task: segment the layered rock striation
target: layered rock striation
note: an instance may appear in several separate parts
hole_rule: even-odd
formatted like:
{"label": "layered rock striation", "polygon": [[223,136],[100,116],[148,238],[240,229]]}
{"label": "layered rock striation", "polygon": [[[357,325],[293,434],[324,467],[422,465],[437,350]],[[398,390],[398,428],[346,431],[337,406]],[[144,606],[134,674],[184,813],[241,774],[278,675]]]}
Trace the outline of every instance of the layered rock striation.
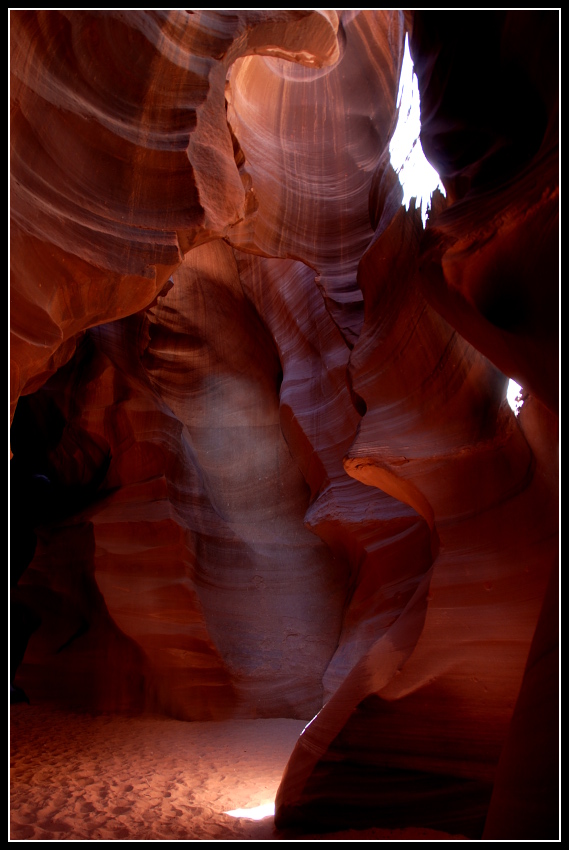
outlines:
{"label": "layered rock striation", "polygon": [[[557,836],[556,655],[558,531],[558,114],[557,15],[553,12],[445,13],[381,11],[64,11],[11,12],[11,396],[13,407],[11,536],[13,672],[29,696],[112,710],[152,709],[185,720],[287,716],[311,720],[292,754],[277,796],[277,825],[429,827],[486,839]],[[406,209],[389,154],[406,32],[409,38],[422,98],[422,144],[447,189],[434,200],[425,232],[416,208]],[[517,419],[505,401],[508,376],[520,381],[528,397]],[[543,730],[540,747],[527,745],[532,724]]]}

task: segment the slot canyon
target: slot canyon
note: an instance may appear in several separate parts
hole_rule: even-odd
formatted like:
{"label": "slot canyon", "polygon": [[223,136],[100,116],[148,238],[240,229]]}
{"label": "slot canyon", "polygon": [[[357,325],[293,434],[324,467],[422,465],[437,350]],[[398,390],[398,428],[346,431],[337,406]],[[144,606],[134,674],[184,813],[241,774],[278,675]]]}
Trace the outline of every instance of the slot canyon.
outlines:
{"label": "slot canyon", "polygon": [[[10,631],[11,840],[146,839],[247,840],[374,839],[559,840],[559,11],[239,10],[11,10],[10,26]],[[430,201],[406,203],[389,149],[401,111],[397,95],[407,38],[420,95],[420,146],[442,182]],[[259,822],[226,813],[240,801],[222,788],[262,784],[263,759],[271,766],[266,795],[275,811]],[[509,379],[522,387],[523,404],[516,415],[506,400]],[[230,767],[207,762],[216,739]]]}

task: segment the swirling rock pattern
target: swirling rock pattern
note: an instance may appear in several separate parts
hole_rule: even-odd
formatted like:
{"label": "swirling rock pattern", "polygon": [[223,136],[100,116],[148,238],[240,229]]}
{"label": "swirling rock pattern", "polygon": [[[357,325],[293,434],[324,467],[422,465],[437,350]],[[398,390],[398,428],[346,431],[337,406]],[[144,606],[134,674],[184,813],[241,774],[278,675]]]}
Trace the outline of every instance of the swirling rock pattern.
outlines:
{"label": "swirling rock pattern", "polygon": [[[283,716],[311,719],[289,761],[277,798],[278,825],[429,827],[485,839],[556,837],[556,641],[557,479],[558,19],[555,13],[443,13],[276,11],[63,11],[11,12],[11,346],[14,477],[30,444],[26,472],[45,474],[64,492],[88,491],[110,456],[105,482],[87,505],[80,501],[38,529],[36,552],[13,592],[36,625],[18,676],[32,700],[57,687],[60,700],[115,710],[148,707],[183,720]],[[422,99],[422,142],[448,192],[435,200],[425,232],[415,208],[405,211],[387,147],[397,120],[396,99],[405,33],[409,33]],[[506,375],[519,379],[529,396],[517,419],[505,402]],[[18,558],[18,516],[11,524],[14,559]],[[545,730],[529,745],[532,723]]]}
{"label": "swirling rock pattern", "polygon": [[338,51],[336,13],[302,12],[191,13],[159,10],[152,12],[16,12],[11,15],[11,131],[12,383],[12,404],[23,393],[32,391],[73,354],[73,341],[85,328],[124,316],[149,305],[190,247],[224,232],[246,215],[246,191],[238,171],[225,113],[225,78],[229,65],[240,55],[264,52],[317,65],[335,61]]}
{"label": "swirling rock pattern", "polygon": [[[524,667],[548,577],[556,557],[555,498],[534,469],[535,456],[508,406],[503,403],[505,378],[428,306],[415,282],[419,221],[401,210],[360,261],[360,277],[366,305],[366,321],[351,359],[353,387],[368,407],[344,463],[349,474],[410,504],[431,528],[432,564],[392,627],[362,657],[301,738],[280,788],[278,802],[279,822],[327,821],[332,799],[338,824],[345,826],[354,818],[390,826],[401,820],[475,836],[481,834],[492,791],[495,768],[522,679]],[[503,531],[523,526],[523,539]],[[456,715],[446,716],[449,701],[455,705]],[[366,776],[364,792],[354,777]]]}

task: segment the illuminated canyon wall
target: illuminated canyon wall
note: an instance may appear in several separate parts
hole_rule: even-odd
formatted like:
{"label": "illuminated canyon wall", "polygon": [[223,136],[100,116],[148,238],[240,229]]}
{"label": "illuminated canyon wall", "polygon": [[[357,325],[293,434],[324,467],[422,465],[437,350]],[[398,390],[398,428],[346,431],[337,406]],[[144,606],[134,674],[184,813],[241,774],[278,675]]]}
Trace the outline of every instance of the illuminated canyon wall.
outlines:
{"label": "illuminated canyon wall", "polygon": [[[314,718],[292,754],[277,797],[277,824],[426,826],[486,839],[557,837],[558,291],[559,284],[558,17],[556,12],[441,13],[281,11],[11,11],[11,634],[15,679],[31,698],[107,710],[153,710],[186,720],[268,717]],[[422,145],[447,190],[435,197],[426,230],[415,207],[406,210],[389,154],[406,33],[421,91]],[[517,419],[504,399],[509,376],[520,383],[528,396]]]}

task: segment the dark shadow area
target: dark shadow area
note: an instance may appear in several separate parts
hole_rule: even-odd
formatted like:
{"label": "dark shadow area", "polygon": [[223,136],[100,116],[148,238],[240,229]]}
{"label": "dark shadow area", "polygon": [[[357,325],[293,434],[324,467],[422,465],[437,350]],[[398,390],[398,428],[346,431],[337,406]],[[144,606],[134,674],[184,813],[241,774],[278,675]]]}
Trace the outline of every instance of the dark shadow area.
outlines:
{"label": "dark shadow area", "polygon": [[[41,625],[41,615],[22,595],[18,586],[23,575],[33,560],[37,545],[39,528],[51,526],[80,513],[98,498],[106,494],[101,489],[111,462],[111,454],[107,447],[99,446],[86,434],[70,433],[64,415],[49,395],[41,390],[33,395],[24,397],[19,400],[11,428],[11,447],[14,455],[10,462],[10,555],[9,559],[10,581],[10,687],[11,703],[29,702],[26,692],[15,684],[15,676],[23,660],[30,637]],[[68,456],[78,460],[80,446],[83,453],[81,479],[71,484],[60,458]],[[78,627],[81,635],[88,630],[88,624],[82,621]]]}

